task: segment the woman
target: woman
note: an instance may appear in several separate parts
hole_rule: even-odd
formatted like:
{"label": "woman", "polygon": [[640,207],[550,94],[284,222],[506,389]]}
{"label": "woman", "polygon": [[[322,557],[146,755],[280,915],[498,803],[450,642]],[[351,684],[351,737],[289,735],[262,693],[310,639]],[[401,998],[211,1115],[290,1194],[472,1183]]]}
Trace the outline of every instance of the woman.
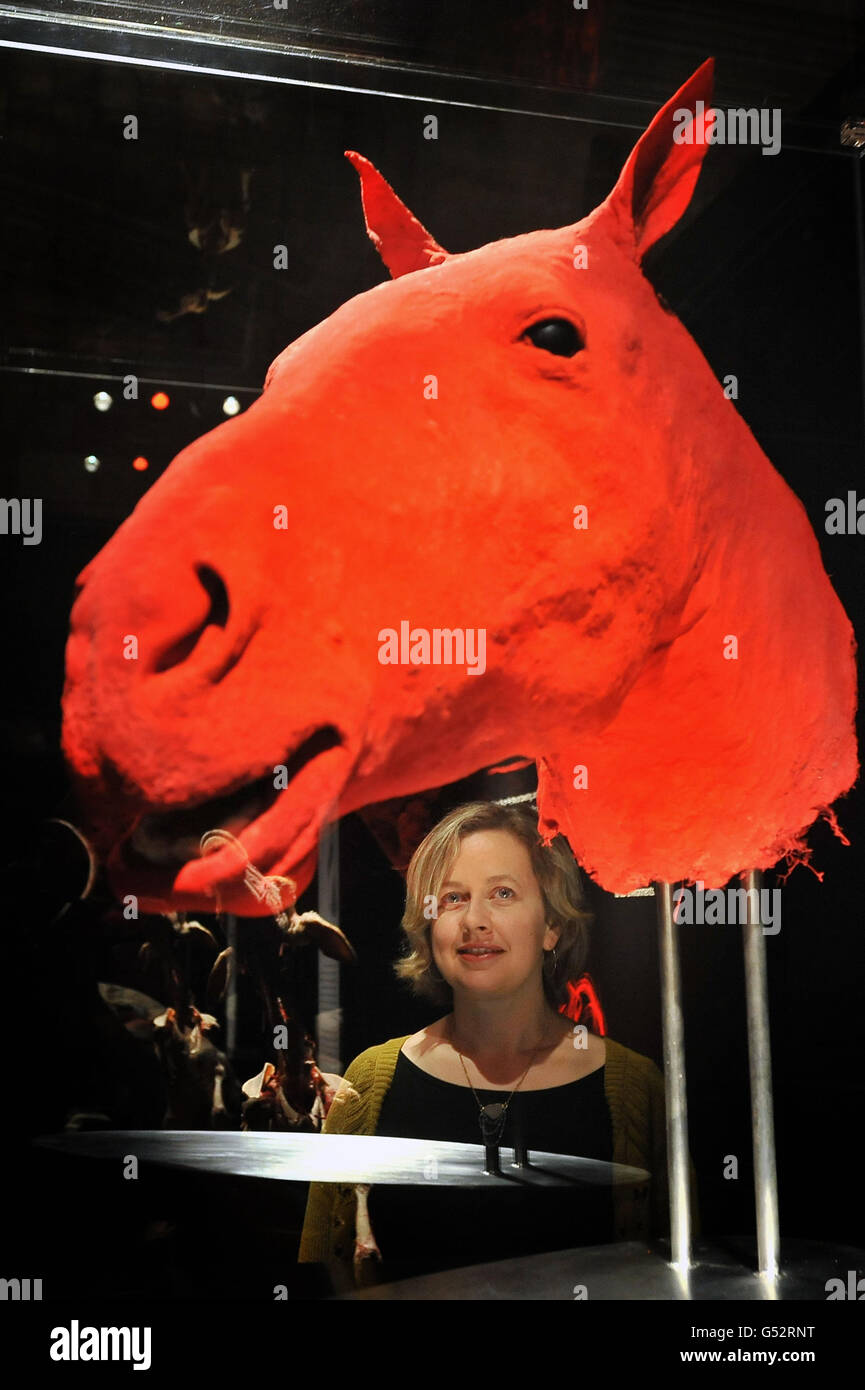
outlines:
{"label": "woman", "polygon": [[[558,1011],[568,998],[566,985],[583,971],[588,923],[577,865],[561,837],[545,848],[540,839],[536,814],[524,807],[476,801],[453,810],[426,836],[409,863],[404,927],[410,951],[395,970],[420,995],[448,1008],[447,1014],[417,1032],[368,1049],[351,1063],[323,1127],[324,1133],[370,1134],[481,1143],[486,1132],[507,1148],[520,1136],[531,1150],[568,1153],[649,1169],[649,1185],[521,1190],[517,1193],[426,1184],[410,1188],[374,1187],[367,1206],[375,1241],[369,1241],[364,1195],[350,1185],[312,1184],[298,1259],[328,1263],[338,1285],[365,1283],[541,1250],[669,1235],[663,1075],[649,1059],[574,1024]],[[377,1245],[381,1263],[362,1257]]]}

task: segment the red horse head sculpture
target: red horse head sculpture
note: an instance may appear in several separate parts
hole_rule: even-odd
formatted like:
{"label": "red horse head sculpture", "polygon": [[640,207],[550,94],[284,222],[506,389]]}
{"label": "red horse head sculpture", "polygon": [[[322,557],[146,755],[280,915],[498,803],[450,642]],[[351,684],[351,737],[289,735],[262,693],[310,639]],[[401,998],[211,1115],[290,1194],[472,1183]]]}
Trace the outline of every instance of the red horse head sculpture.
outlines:
{"label": "red horse head sculpture", "polygon": [[[253,407],[185,448],[80,578],[68,648],[64,743],[91,828],[116,888],[155,910],[222,907],[248,915],[271,910],[244,888],[239,855],[198,856],[199,836],[217,826],[233,832],[260,873],[310,883],[323,822],[366,805],[453,781],[515,755],[537,760],[542,831],[564,833],[583,866],[606,889],[624,892],[655,879],[697,879],[718,887],[736,873],[803,854],[803,833],[856,779],[854,641],[803,508],[761,450],[689,334],[642,275],[641,258],[685,213],[705,154],[713,67],[708,61],[650,123],[605,202],[576,225],[509,238],[461,255],[444,252],[364,158],[348,154],[360,176],[367,227],[394,279],[354,298],[279,354]],[[679,142],[682,109],[697,111],[690,142]]]}

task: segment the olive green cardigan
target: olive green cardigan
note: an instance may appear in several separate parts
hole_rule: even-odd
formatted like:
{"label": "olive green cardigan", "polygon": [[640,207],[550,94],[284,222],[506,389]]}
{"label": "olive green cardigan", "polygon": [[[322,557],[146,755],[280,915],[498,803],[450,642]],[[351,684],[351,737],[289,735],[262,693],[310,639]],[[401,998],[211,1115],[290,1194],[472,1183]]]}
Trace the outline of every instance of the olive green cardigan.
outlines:
{"label": "olive green cardigan", "polygon": [[[645,1240],[669,1235],[669,1216],[666,1147],[665,1095],[663,1074],[650,1059],[607,1038],[604,1086],[612,1126],[614,1163],[646,1169],[653,1175],[648,1183],[613,1186],[614,1232],[616,1240]],[[343,1289],[376,1281],[372,1260],[364,1260],[354,1275],[356,1193],[354,1184],[311,1183],[297,1261],[325,1263],[330,1269],[335,1286]],[[383,1100],[391,1082],[406,1035],[365,1050],[349,1065],[323,1126],[323,1133],[375,1135]],[[691,1166],[692,1233],[699,1234],[694,1170]]]}

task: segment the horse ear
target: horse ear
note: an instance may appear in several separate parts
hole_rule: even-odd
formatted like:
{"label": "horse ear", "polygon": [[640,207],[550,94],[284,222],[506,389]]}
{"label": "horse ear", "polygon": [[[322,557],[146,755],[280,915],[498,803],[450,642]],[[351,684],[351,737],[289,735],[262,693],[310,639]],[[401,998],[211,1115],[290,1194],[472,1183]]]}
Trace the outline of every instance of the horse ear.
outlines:
{"label": "horse ear", "polygon": [[613,215],[619,228],[617,240],[627,242],[639,263],[651,246],[669,231],[682,216],[691,199],[707,148],[705,137],[714,117],[711,105],[715,61],[709,57],[656,115],[633,149],[612,192],[599,208]]}
{"label": "horse ear", "polygon": [[448,254],[405,206],[379,172],[367,159],[353,151],[345,151],[346,155],[360,176],[362,203],[368,234],[393,278],[441,263],[447,258]]}

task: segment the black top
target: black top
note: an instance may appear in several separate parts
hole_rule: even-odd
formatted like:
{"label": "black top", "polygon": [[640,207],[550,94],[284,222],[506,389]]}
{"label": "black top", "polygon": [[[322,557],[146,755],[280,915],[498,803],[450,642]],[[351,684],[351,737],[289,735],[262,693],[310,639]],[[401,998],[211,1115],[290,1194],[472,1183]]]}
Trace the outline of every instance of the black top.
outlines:
{"label": "black top", "polygon": [[[395,1278],[521,1255],[609,1242],[614,1238],[611,1187],[600,1185],[507,1191],[439,1186],[432,1180],[428,1186],[374,1186],[369,1197],[370,1221],[383,1259],[382,1276]],[[612,1127],[604,1089],[604,1066],[582,1078],[550,1089],[517,1091],[509,1105],[500,1141],[502,1148],[514,1148],[515,1129],[521,1126],[528,1149],[612,1161]],[[477,1144],[482,1152],[478,1104],[470,1088],[429,1075],[400,1051],[391,1085],[383,1102],[376,1134]],[[505,1100],[509,1092],[476,1089],[482,1104]]]}

